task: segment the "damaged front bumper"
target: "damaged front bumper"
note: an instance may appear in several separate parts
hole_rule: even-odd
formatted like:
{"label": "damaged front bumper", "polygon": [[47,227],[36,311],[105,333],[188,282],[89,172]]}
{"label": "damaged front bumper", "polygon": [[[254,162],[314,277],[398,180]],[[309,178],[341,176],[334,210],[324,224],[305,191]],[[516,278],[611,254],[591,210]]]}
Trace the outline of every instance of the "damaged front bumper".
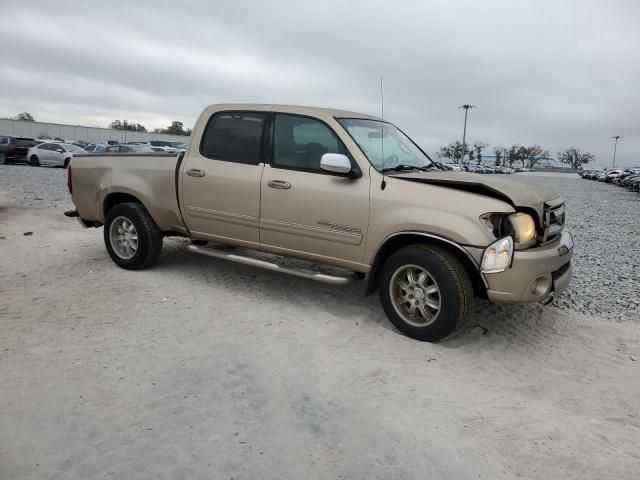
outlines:
{"label": "damaged front bumper", "polygon": [[[565,231],[554,241],[539,247],[515,252],[511,267],[501,272],[483,274],[487,290],[487,296],[489,300],[498,303],[548,302],[567,288],[572,277],[572,266],[571,261],[574,251],[574,244],[571,234]],[[481,256],[481,252],[474,252]]]}

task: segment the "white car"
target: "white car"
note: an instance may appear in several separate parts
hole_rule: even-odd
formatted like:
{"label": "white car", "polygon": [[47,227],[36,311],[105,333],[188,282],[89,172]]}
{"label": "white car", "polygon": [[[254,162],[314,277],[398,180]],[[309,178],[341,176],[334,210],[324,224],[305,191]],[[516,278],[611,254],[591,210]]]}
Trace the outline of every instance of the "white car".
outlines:
{"label": "white car", "polygon": [[43,143],[30,148],[27,155],[28,161],[31,166],[38,166],[42,165],[55,166],[62,166],[66,168],[75,154],[85,154],[88,152],[76,145],[65,143],[52,143]]}

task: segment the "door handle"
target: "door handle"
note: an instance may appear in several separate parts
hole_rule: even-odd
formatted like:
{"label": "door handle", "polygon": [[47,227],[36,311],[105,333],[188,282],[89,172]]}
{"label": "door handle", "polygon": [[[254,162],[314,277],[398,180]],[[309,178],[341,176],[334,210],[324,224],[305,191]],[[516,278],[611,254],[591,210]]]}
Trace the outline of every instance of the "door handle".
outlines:
{"label": "door handle", "polygon": [[206,172],[202,170],[196,169],[190,169],[188,170],[187,170],[186,174],[193,177],[204,177],[206,174]]}
{"label": "door handle", "polygon": [[269,181],[268,182],[268,186],[272,188],[281,189],[290,189],[292,185],[288,182],[281,180],[271,180]]}

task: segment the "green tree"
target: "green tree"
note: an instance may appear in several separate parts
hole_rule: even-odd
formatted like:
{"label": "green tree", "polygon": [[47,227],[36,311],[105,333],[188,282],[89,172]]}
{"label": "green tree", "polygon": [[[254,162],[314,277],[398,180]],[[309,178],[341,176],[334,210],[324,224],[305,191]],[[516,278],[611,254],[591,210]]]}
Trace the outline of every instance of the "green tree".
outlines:
{"label": "green tree", "polygon": [[144,126],[138,123],[128,123],[128,120],[114,120],[109,127],[113,129],[122,130],[141,132],[145,132],[148,130]]}
{"label": "green tree", "polygon": [[33,116],[28,112],[21,112],[23,113],[19,113],[15,118],[17,120],[22,121],[33,122],[35,121]]}
{"label": "green tree", "polygon": [[184,130],[182,122],[177,121],[173,121],[170,126],[164,129],[162,133],[167,134],[175,135],[188,136],[191,134],[191,129]]}
{"label": "green tree", "polygon": [[573,147],[569,147],[563,152],[559,156],[562,163],[567,163],[573,168],[577,170],[582,169],[583,165],[595,160],[595,156],[589,152],[581,152],[580,148]]}

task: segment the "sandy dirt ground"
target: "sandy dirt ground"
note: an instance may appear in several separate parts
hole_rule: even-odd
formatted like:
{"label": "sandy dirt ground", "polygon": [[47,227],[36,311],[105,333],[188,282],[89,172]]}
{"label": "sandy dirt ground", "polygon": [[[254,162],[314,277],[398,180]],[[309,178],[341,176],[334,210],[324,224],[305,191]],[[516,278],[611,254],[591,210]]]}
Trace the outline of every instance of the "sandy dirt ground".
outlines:
{"label": "sandy dirt ground", "polygon": [[640,330],[638,323],[606,319],[538,305],[499,307],[478,301],[473,322],[452,338],[439,344],[420,343],[400,335],[385,319],[376,296],[364,298],[364,284],[337,288],[188,253],[183,240],[168,239],[157,268],[141,272],[122,271],[110,261],[102,243],[102,229],[82,229],[76,221],[62,217],[60,209],[0,207],[0,479],[401,479],[637,479],[640,475]]}

